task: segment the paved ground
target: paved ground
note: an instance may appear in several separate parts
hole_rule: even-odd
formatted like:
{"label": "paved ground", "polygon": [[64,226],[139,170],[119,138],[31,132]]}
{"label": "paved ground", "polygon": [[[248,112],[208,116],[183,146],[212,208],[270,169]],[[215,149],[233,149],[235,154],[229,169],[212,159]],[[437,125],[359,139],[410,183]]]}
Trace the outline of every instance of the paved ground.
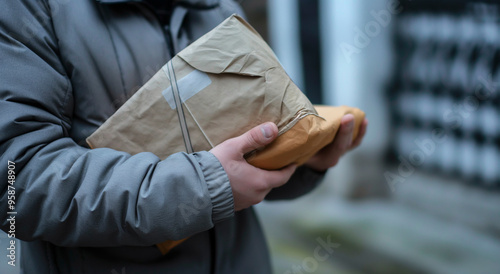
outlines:
{"label": "paved ground", "polygon": [[[376,200],[357,202],[346,202],[339,199],[326,199],[319,193],[315,193],[294,202],[263,203],[257,207],[271,247],[275,273],[368,273],[372,274],[411,273],[441,273],[446,274],[475,273],[500,274],[500,239],[479,232],[462,225],[438,218],[419,210],[395,202]],[[327,258],[323,250],[319,251],[319,256],[314,253],[320,245],[318,238],[340,244]]]}

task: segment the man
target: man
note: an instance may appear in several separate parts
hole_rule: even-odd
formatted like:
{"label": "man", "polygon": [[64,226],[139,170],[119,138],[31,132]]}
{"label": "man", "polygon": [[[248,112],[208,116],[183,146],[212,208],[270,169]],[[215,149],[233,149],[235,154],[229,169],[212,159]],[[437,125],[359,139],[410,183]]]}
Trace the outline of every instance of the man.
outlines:
{"label": "man", "polygon": [[[293,198],[307,192],[314,187],[326,169],[334,165],[345,151],[358,145],[366,128],[366,122],[362,125],[360,137],[350,144],[353,118],[350,114],[344,118],[337,139],[302,167],[291,166],[277,171],[264,171],[249,165],[243,158],[244,153],[270,143],[277,135],[277,127],[271,123],[263,124],[236,138],[228,140],[208,152],[177,153],[162,161],[151,153],[129,154],[109,149],[89,150],[84,140],[119,108],[123,103],[177,52],[221,22],[232,13],[241,13],[240,7],[230,0],[185,0],[181,1],[139,0],[79,0],[5,1],[0,12],[0,111],[2,119],[0,123],[1,178],[7,178],[7,160],[15,163],[15,199],[16,221],[15,234],[22,246],[21,265],[26,273],[270,273],[269,257],[263,235],[251,206],[265,199]],[[6,208],[8,197],[7,182],[2,179],[1,206],[2,230],[9,231]],[[187,240],[163,256],[155,243],[186,238]],[[186,217],[181,210],[186,204],[195,206]]]}

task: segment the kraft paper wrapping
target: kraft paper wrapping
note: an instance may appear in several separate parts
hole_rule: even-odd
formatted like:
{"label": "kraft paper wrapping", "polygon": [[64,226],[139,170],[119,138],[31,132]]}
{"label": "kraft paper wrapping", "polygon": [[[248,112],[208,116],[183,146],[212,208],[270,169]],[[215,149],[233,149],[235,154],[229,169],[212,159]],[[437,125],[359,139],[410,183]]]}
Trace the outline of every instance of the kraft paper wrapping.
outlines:
{"label": "kraft paper wrapping", "polygon": [[[162,159],[180,151],[187,151],[179,120],[173,89],[178,90],[193,151],[209,150],[213,147],[230,138],[235,137],[264,122],[272,121],[278,126],[279,136],[275,141],[263,149],[250,153],[246,158],[252,165],[266,169],[279,169],[293,163],[300,165],[333,140],[340,124],[340,120],[344,114],[350,113],[355,116],[355,130],[353,138],[357,137],[357,131],[364,118],[364,113],[357,108],[319,106],[315,108],[291,80],[282,67],[270,48],[256,31],[240,17],[233,15],[179,53],[159,71],[92,135],[87,138],[87,142],[91,148],[107,147],[133,154],[144,152],[152,152]],[[157,245],[163,255],[184,240],[168,241]]]}

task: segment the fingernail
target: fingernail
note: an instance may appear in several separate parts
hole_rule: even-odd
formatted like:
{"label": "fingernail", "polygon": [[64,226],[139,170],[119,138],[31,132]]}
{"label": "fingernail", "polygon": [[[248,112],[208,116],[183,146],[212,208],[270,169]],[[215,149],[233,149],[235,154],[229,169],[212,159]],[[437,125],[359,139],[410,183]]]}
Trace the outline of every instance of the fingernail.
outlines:
{"label": "fingernail", "polygon": [[261,126],[261,130],[263,134],[264,137],[267,138],[271,138],[273,135],[273,130],[270,124],[265,124]]}

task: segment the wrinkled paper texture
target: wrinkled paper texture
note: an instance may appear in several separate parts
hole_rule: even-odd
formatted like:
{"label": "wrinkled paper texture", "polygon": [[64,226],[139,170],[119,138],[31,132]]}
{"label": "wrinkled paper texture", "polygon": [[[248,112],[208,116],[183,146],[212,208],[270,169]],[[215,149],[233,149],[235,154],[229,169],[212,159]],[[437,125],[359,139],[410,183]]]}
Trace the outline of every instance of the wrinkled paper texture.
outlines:
{"label": "wrinkled paper texture", "polygon": [[[152,152],[163,160],[172,154],[186,150],[172,91],[171,82],[177,83],[193,150],[197,151],[208,150],[227,139],[238,136],[261,123],[272,121],[278,126],[281,135],[272,143],[265,148],[249,154],[247,160],[253,165],[268,169],[278,169],[292,163],[301,164],[334,139],[340,124],[340,120],[344,114],[351,113],[355,116],[355,130],[353,138],[356,138],[358,128],[364,118],[364,113],[358,109],[347,107],[318,107],[319,114],[310,102],[291,80],[282,67],[273,52],[257,32],[240,17],[233,15],[179,53],[160,70],[113,115],[86,140],[91,148],[106,147],[134,154],[142,152]],[[167,241],[157,245],[164,255],[183,240],[179,241]],[[174,79],[169,79],[168,66],[175,72]]]}

